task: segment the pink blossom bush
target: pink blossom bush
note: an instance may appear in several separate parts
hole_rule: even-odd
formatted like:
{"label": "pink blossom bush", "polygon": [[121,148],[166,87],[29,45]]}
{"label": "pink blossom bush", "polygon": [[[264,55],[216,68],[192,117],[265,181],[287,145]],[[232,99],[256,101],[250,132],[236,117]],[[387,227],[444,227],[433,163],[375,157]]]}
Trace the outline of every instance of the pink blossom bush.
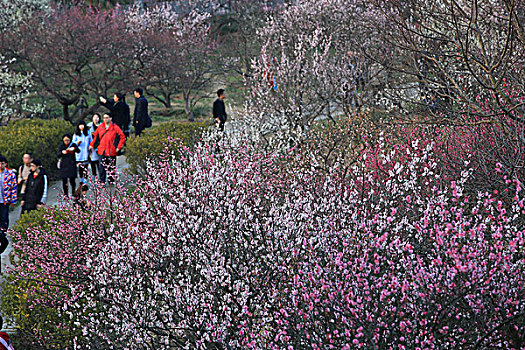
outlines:
{"label": "pink blossom bush", "polygon": [[464,195],[461,188],[468,179],[469,171],[454,182],[442,182],[430,143],[423,148],[417,140],[399,149],[387,148],[385,139],[365,156],[366,167],[356,167],[346,176],[336,167],[327,175],[308,168],[293,168],[294,157],[260,153],[245,147],[223,147],[220,154],[205,146],[183,153],[177,161],[169,159],[151,169],[150,178],[138,185],[133,212],[124,228],[116,229],[108,242],[89,264],[95,268],[88,287],[79,297],[101,313],[85,322],[85,332],[118,344],[132,344],[138,340],[153,347],[225,348],[230,347],[279,348],[374,347],[378,348],[487,347],[521,348],[523,335],[524,278],[522,246],[525,242],[522,227],[516,224],[523,213],[518,179],[512,183],[516,197],[511,205],[504,205],[491,194]]}
{"label": "pink blossom bush", "polygon": [[[359,161],[348,169],[337,163],[323,173],[312,164],[302,163],[297,153],[266,153],[245,144],[202,144],[192,149],[169,150],[159,163],[151,164],[145,178],[137,181],[135,190],[116,189],[116,195],[103,198],[86,216],[98,222],[94,225],[75,225],[66,230],[64,222],[50,221],[51,230],[35,228],[30,235],[19,235],[15,253],[24,269],[15,267],[11,274],[43,283],[60,281],[64,294],[47,293],[48,301],[70,320],[67,326],[82,331],[67,347],[88,348],[213,348],[307,349],[328,348],[506,348],[523,349],[525,317],[523,206],[520,178],[508,178],[509,196],[502,198],[492,192],[468,192],[463,189],[472,172],[467,168],[459,178],[444,177],[433,141],[414,139],[397,147],[388,133],[362,151]],[[33,243],[44,242],[49,251]]]}

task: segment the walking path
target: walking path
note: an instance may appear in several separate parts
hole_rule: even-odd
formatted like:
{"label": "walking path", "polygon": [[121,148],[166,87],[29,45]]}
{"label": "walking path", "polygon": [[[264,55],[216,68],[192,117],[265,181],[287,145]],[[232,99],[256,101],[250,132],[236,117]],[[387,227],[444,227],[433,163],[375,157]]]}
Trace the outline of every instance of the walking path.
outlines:
{"label": "walking path", "polygon": [[[48,186],[47,202],[46,205],[49,206],[56,206],[61,195],[62,189],[62,181],[57,181]],[[16,223],[20,216],[21,212],[21,207],[19,204],[14,210],[10,211],[9,218],[9,227],[12,228]],[[12,250],[11,240],[7,248],[1,256],[2,271],[5,271],[5,267],[10,265],[9,262],[9,255]],[[117,159],[117,171],[120,177],[122,175],[124,170],[130,166],[126,161],[125,156],[118,156]],[[77,187],[79,183],[77,180]]]}

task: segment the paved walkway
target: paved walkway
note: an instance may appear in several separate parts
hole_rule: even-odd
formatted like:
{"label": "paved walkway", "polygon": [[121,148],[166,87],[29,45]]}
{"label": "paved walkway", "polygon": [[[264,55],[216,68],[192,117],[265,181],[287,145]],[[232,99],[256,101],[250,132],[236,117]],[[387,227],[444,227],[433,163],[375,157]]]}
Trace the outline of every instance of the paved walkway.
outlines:
{"label": "paved walkway", "polygon": [[[56,181],[58,182],[51,183],[48,188],[47,201],[47,206],[56,206],[62,191],[62,181]],[[21,212],[21,206],[17,206],[15,209],[10,212],[9,219],[9,227],[12,228],[20,216]],[[12,250],[11,242],[9,245],[1,256],[2,267],[2,271],[5,271],[5,267],[9,265],[9,255]],[[128,168],[129,166],[124,155],[117,158],[117,171],[119,175],[123,173],[124,169]],[[77,179],[77,187],[79,183]]]}

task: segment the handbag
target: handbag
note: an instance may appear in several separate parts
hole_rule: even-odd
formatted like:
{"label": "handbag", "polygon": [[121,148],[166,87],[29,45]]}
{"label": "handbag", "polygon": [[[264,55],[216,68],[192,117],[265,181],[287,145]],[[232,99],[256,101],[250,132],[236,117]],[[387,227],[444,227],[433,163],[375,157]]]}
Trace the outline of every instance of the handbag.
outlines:
{"label": "handbag", "polygon": [[109,130],[109,128],[107,129],[106,130],[100,138],[98,134],[97,133],[97,138],[95,140],[94,145],[93,143],[93,148],[98,149],[98,147],[100,144],[101,140],[104,136]]}

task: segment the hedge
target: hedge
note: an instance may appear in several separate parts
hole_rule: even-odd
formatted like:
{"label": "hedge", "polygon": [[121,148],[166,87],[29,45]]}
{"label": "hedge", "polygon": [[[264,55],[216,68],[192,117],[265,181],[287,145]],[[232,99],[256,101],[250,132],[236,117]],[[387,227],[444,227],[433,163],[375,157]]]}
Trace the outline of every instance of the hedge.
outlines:
{"label": "hedge", "polygon": [[40,159],[50,178],[53,179],[58,176],[58,170],[56,166],[57,160],[57,151],[63,134],[74,132],[74,127],[69,122],[55,119],[53,120],[27,119],[10,123],[6,126],[0,127],[0,154],[6,157],[9,163],[9,168],[18,170],[22,162],[22,157],[24,153],[29,152],[33,153],[34,157]]}
{"label": "hedge", "polygon": [[126,159],[130,166],[128,170],[133,174],[138,174],[144,172],[146,168],[147,160],[162,153],[169,143],[168,137],[182,140],[183,144],[191,147],[200,137],[205,123],[185,122],[178,122],[174,121],[161,124],[145,130],[141,136],[130,139],[126,146]]}

